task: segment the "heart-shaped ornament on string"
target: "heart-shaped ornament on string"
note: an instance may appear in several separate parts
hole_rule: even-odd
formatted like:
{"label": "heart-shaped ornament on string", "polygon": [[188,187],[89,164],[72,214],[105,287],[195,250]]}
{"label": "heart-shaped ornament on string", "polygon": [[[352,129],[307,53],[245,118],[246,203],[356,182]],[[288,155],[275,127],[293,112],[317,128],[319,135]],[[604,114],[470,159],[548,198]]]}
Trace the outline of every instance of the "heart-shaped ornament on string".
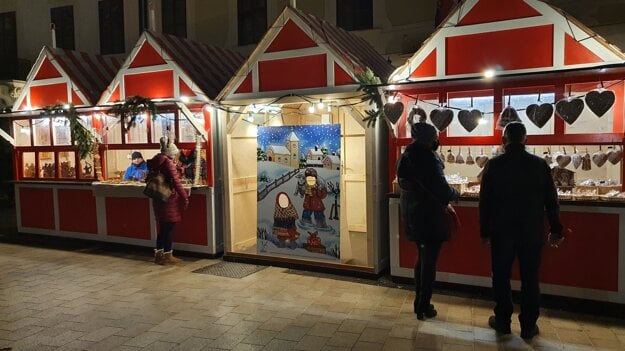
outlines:
{"label": "heart-shaped ornament on string", "polygon": [[571,161],[575,169],[578,169],[579,167],[582,163],[583,158],[582,157],[580,154],[578,154],[576,147],[574,150],[574,154],[571,155]]}
{"label": "heart-shaped ornament on string", "polygon": [[615,101],[615,93],[609,90],[599,91],[595,90],[587,93],[585,99],[585,101],[589,109],[598,117],[602,117],[613,105]]}
{"label": "heart-shaped ornament on string", "polygon": [[[411,126],[412,125],[416,123],[421,123],[426,122],[427,116],[427,114],[425,110],[420,107],[413,107],[413,108],[409,114],[408,119],[408,120]],[[414,120],[415,116],[418,117],[416,121]]]}
{"label": "heart-shaped ornament on string", "polygon": [[556,105],[556,110],[558,114],[566,123],[570,125],[574,123],[578,118],[581,114],[584,108],[584,103],[580,98],[575,98],[570,100],[566,99],[558,101]]}
{"label": "heart-shaped ornament on string", "polygon": [[470,133],[478,126],[480,121],[482,117],[482,112],[478,110],[474,109],[470,111],[466,110],[461,110],[458,115],[458,120],[465,130]]}
{"label": "heart-shaped ornament on string", "polygon": [[572,159],[571,160],[571,156],[567,155],[565,150],[564,149],[564,153],[556,155],[556,163],[562,168],[564,168],[570,164]]}
{"label": "heart-shaped ornament on string", "polygon": [[592,155],[592,160],[594,164],[598,167],[602,167],[605,164],[608,159],[608,157],[606,153],[601,150],[601,146],[599,150]]}
{"label": "heart-shaped ornament on string", "polygon": [[451,122],[453,118],[453,111],[449,109],[445,108],[438,108],[431,111],[430,115],[430,119],[432,123],[438,130],[440,132],[447,128]]}
{"label": "heart-shaped ornament on string", "polygon": [[614,165],[615,165],[622,160],[623,154],[622,150],[621,149],[617,150],[616,149],[612,149],[607,152],[608,160],[608,161]]}
{"label": "heart-shaped ornament on string", "polygon": [[403,103],[398,101],[399,102],[391,103],[386,103],[383,108],[384,112],[384,113],[391,123],[394,124],[398,121],[402,114],[404,109]]}
{"label": "heart-shaped ornament on string", "polygon": [[503,128],[508,124],[511,122],[520,122],[521,120],[518,115],[517,111],[511,106],[507,106],[501,113],[500,118],[498,124],[499,127]]}
{"label": "heart-shaped ornament on string", "polygon": [[489,157],[483,154],[483,150],[481,150],[481,154],[476,157],[475,159],[475,163],[481,168],[483,168],[488,161],[489,159]]}
{"label": "heart-shaped ornament on string", "polygon": [[534,104],[529,105],[526,109],[526,114],[529,120],[533,123],[539,128],[544,127],[546,123],[550,120],[553,114],[554,109],[552,104],[545,103],[540,105]]}

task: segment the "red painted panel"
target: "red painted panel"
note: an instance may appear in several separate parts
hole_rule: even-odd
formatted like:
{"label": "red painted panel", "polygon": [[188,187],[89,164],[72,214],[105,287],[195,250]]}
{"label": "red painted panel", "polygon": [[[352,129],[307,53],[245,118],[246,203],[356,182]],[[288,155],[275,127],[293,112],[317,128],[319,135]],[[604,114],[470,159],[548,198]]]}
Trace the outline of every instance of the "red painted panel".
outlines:
{"label": "red painted panel", "polygon": [[83,190],[79,189],[58,189],[59,223],[59,229],[65,231],[82,233],[97,234],[97,218],[95,197],[90,189]]}
{"label": "red painted panel", "polygon": [[180,96],[193,97],[195,97],[195,94],[191,88],[181,79],[179,79],[179,92]]}
{"label": "red painted panel", "polygon": [[55,84],[38,86],[30,86],[30,103],[31,107],[36,108],[40,108],[49,105],[55,105],[69,102],[68,101],[67,87],[66,83]]}
{"label": "red painted panel", "polygon": [[58,78],[62,76],[60,72],[54,67],[47,57],[43,60],[41,67],[35,76],[34,80],[39,80],[53,78]]}
{"label": "red painted panel", "polygon": [[504,5],[501,0],[481,0],[460,20],[459,25],[468,25],[482,23],[487,23],[529,17],[540,16],[541,14],[522,0],[506,0]]}
{"label": "red painted panel", "polygon": [[151,238],[150,231],[150,210],[148,198],[119,198],[109,197],[105,199],[106,207],[107,235],[149,240]]}
{"label": "red painted panel", "polygon": [[166,63],[160,54],[146,41],[145,41],[137,54],[129,66],[130,68],[150,66],[161,65]]}
{"label": "red painted panel", "polygon": [[616,97],[613,110],[614,110],[613,123],[613,131],[616,133],[623,133],[624,130],[625,114],[624,104],[625,100],[625,83],[622,82],[611,86],[610,89],[614,92]]}
{"label": "red painted panel", "polygon": [[431,77],[436,76],[437,64],[436,66],[437,60],[437,50],[433,48],[433,50],[419,65],[411,74],[410,77],[415,78],[427,77]]}
{"label": "red painted panel", "polygon": [[[26,96],[25,96],[18,110],[25,110],[27,105],[27,100]],[[29,92],[28,88],[24,88],[27,90],[26,93],[27,94],[29,94]]]}
{"label": "red painted panel", "polygon": [[488,68],[496,68],[500,70],[511,70],[552,67],[553,63],[553,25],[542,26],[466,35],[446,38],[446,75],[481,73]]}
{"label": "red painted panel", "polygon": [[189,202],[189,207],[183,212],[183,220],[175,226],[174,242],[181,243],[201,245],[207,245],[208,241],[207,216],[211,215],[207,213],[206,195],[193,195],[193,193]]}
{"label": "red painted panel", "polygon": [[355,84],[354,79],[344,70],[335,62],[334,65],[334,74],[335,86],[346,85]]}
{"label": "red painted panel", "polygon": [[173,71],[169,70],[164,71],[135,74],[129,74],[124,76],[125,90],[125,97],[136,96],[141,96],[148,97],[152,99],[159,98],[174,98],[174,86]]}
{"label": "red painted panel", "polygon": [[253,91],[252,78],[252,73],[251,71],[241,83],[235,92],[236,93],[250,93]]}
{"label": "red painted panel", "polygon": [[50,188],[28,188],[22,187],[19,189],[20,201],[20,207],[21,223],[23,227],[34,228],[49,229],[54,230],[55,228],[54,207],[53,200],[53,190]]}
{"label": "red painted panel", "polygon": [[327,87],[327,77],[326,54],[301,57],[263,61],[259,61],[259,85],[260,91],[269,91],[323,87]]}
{"label": "red painted panel", "polygon": [[570,65],[592,63],[603,62],[603,60],[583,45],[575,40],[573,37],[565,33],[565,44],[564,48],[565,50],[564,61],[565,65]]}
{"label": "red painted panel", "polygon": [[[541,268],[541,283],[611,291],[618,291],[618,264],[619,230],[618,215],[576,212],[561,212],[562,220],[565,226],[572,229],[573,233],[557,251],[545,244]],[[490,248],[481,244],[479,237],[479,217],[477,207],[455,207],[462,223],[461,231],[450,241],[444,244],[436,271],[488,277],[491,271]],[[400,267],[413,269],[416,259],[416,246],[405,239],[400,225],[402,233],[400,241],[399,259]],[[513,266],[513,279],[519,280],[518,265]],[[593,243],[593,250],[588,250],[588,243]],[[602,236],[599,240],[597,232]]]}
{"label": "red painted panel", "polygon": [[118,84],[114,89],[111,95],[108,100],[108,102],[115,102],[120,101],[120,88]]}
{"label": "red painted panel", "polygon": [[86,105],[86,103],[78,96],[74,90],[72,90],[72,104],[75,105]]}
{"label": "red painted panel", "polygon": [[301,28],[290,19],[289,19],[269,46],[265,52],[274,52],[290,50],[313,47],[317,46],[316,42],[309,37]]}
{"label": "red painted panel", "polygon": [[212,147],[211,126],[211,116],[208,104],[202,109],[204,118],[205,125],[205,129],[209,135],[208,140],[206,144],[207,145],[206,160],[206,182],[209,187],[213,187],[213,170],[214,172],[212,158],[213,158],[212,151],[213,151]]}

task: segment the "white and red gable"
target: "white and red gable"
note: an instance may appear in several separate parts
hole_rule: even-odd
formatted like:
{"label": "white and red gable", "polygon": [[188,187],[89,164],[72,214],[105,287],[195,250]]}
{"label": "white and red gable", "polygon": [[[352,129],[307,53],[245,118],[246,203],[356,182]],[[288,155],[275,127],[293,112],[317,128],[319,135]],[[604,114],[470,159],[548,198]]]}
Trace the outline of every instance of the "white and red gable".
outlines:
{"label": "white and red gable", "polygon": [[267,32],[247,61],[228,84],[219,96],[219,100],[271,97],[288,93],[310,94],[352,90],[356,81],[355,74],[369,68],[384,81],[394,68],[363,39],[332,24],[305,13],[296,8],[286,7]]}
{"label": "white and red gable", "polygon": [[481,76],[487,69],[495,70],[497,75],[563,70],[575,68],[587,68],[625,62],[625,55],[589,29],[560,10],[544,2],[535,0],[465,0],[448,16],[438,29],[406,63],[395,71],[390,78],[391,82],[432,80]]}
{"label": "white and red gable", "polygon": [[99,100],[99,105],[104,105],[122,101],[131,96],[141,96],[153,99],[178,100],[182,97],[208,102],[216,97],[243,62],[245,58],[241,54],[228,50],[161,33],[146,31],[140,37],[137,43],[110,84]]}
{"label": "white and red gable", "polygon": [[30,72],[23,90],[13,105],[13,111],[20,111],[36,109],[51,105],[71,103],[77,106],[91,106],[95,105],[103,91],[121,66],[121,60],[114,57],[107,57],[69,50],[44,46]]}

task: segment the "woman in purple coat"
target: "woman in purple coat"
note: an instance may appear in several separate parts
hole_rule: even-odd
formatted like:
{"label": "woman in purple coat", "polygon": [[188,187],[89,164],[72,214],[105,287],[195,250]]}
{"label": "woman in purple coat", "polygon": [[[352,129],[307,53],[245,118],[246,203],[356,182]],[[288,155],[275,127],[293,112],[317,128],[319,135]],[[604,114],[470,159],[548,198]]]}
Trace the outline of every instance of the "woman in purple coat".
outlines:
{"label": "woman in purple coat", "polygon": [[154,259],[155,263],[163,265],[173,265],[181,262],[181,260],[173,256],[172,244],[173,240],[173,232],[176,223],[181,221],[182,217],[182,212],[188,205],[189,201],[189,197],[181,183],[173,160],[177,158],[179,151],[175,144],[165,137],[160,138],[161,152],[148,161],[148,168],[149,172],[162,173],[172,186],[172,194],[167,201],[163,202],[158,200],[153,200],[153,205],[155,217],[159,224],[159,231],[157,235],[157,239]]}

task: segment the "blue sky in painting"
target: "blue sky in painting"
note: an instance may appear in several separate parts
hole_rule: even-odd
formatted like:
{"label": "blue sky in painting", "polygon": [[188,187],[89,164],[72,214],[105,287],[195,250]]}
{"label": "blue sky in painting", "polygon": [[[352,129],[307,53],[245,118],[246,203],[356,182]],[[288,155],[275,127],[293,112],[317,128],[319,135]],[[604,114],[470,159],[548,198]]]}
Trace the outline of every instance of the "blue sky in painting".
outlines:
{"label": "blue sky in painting", "polygon": [[310,125],[290,126],[268,127],[258,127],[258,135],[257,139],[258,145],[262,150],[266,151],[269,145],[285,145],[285,141],[292,129],[300,140],[300,154],[304,155],[308,149],[313,148],[317,144],[320,148],[324,146],[328,148],[330,154],[337,151],[340,147],[340,124],[331,124],[329,125]]}

